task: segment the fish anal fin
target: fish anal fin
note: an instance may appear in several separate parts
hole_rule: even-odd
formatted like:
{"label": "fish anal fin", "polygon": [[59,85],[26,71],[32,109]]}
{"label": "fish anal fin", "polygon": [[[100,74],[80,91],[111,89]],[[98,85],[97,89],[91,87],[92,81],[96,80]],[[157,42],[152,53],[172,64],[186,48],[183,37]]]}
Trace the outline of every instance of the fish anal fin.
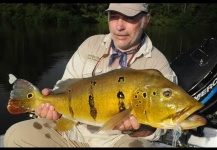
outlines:
{"label": "fish anal fin", "polygon": [[55,128],[57,131],[62,132],[69,130],[74,126],[78,123],[77,122],[73,122],[75,121],[69,119],[62,116],[58,121]]}
{"label": "fish anal fin", "polygon": [[126,119],[128,117],[132,114],[131,113],[132,108],[128,108],[130,109],[127,109],[117,114],[110,119],[106,122],[103,124],[103,126],[95,133],[99,133],[101,131],[111,130],[116,126]]}

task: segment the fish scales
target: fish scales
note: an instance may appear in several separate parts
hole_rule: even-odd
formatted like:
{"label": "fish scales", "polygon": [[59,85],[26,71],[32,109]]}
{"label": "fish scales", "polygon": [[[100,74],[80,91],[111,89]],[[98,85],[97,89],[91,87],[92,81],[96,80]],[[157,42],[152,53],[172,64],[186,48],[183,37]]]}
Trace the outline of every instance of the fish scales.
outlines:
{"label": "fish scales", "polygon": [[[51,103],[59,113],[63,114],[63,115],[56,124],[60,131],[67,130],[74,125],[74,122],[78,122],[101,127],[101,130],[107,130],[111,129],[126,118],[133,114],[140,123],[163,129],[173,129],[177,124],[181,126],[182,130],[194,128],[200,126],[205,125],[206,121],[203,117],[192,115],[192,114],[204,106],[192,97],[180,87],[167,79],[158,71],[154,69],[135,70],[135,69],[126,68],[111,71],[97,76],[80,79],[68,79],[56,85],[57,89],[49,96],[43,96],[37,88],[28,81],[21,79],[17,79],[14,84],[10,99],[7,107],[9,112],[13,114],[23,113],[32,111],[43,103]],[[66,125],[68,122],[69,126]]]}
{"label": "fish scales", "polygon": [[[111,72],[110,78],[106,78],[107,74],[106,75],[96,76],[92,78],[87,78],[80,82],[74,84],[70,87],[72,91],[71,96],[72,94],[72,108],[74,113],[74,117],[77,118],[82,117],[83,119],[85,115],[85,120],[100,122],[104,123],[107,120],[113,116],[121,111],[119,108],[119,102],[123,102],[124,107],[129,108],[130,104],[131,106],[131,101],[130,101],[133,97],[133,93],[136,88],[136,85],[139,85],[141,82],[139,78],[141,76],[141,72],[135,72]],[[94,106],[95,107],[97,111],[96,117],[95,119],[90,115],[89,96],[91,95],[93,96]],[[124,95],[123,99],[119,96],[123,94]],[[138,80],[133,80],[136,78]]]}

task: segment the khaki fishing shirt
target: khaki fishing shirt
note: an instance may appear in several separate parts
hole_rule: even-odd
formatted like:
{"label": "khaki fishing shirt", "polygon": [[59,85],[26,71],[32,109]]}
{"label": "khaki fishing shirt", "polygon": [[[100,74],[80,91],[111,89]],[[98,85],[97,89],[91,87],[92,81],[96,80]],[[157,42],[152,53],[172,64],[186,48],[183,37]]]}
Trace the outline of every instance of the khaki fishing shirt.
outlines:
{"label": "khaki fishing shirt", "polygon": [[[120,67],[117,59],[113,66],[108,66],[110,56],[113,52],[110,46],[111,42],[111,35],[109,34],[104,35],[100,35],[95,35],[88,38],[79,46],[77,51],[73,55],[70,60],[69,60],[64,73],[62,79],[57,82],[58,83],[66,79],[71,78],[82,78],[91,77],[95,67],[95,76],[115,69],[121,68]],[[177,84],[177,78],[165,56],[156,48],[152,44],[150,39],[146,34],[146,41],[137,53],[131,58],[131,56],[127,56],[128,60],[131,59],[129,68],[140,69],[156,69],[160,71],[164,76],[173,82]],[[81,142],[86,142],[92,147],[111,147],[123,136],[124,136],[121,132],[117,130],[113,130],[109,132],[94,134],[99,128],[97,127],[92,127],[88,125],[81,124],[64,133],[63,137],[73,140]],[[145,137],[138,137],[150,140],[158,140],[160,136],[166,132],[165,130],[157,129],[152,135]],[[101,58],[104,54],[108,54],[108,56]]]}

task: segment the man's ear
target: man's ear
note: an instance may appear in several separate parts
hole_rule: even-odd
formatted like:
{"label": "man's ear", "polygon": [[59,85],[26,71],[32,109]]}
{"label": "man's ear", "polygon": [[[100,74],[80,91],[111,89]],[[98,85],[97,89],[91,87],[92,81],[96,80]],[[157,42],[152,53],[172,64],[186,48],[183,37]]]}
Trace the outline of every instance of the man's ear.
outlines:
{"label": "man's ear", "polygon": [[149,24],[151,17],[151,15],[149,14],[146,15],[145,23],[145,27]]}

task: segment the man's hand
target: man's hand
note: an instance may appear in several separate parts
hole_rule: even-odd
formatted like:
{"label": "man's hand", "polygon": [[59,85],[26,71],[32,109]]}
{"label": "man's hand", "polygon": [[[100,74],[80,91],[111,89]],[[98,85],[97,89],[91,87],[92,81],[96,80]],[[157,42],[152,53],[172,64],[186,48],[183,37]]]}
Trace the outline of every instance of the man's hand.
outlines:
{"label": "man's hand", "polygon": [[[54,120],[54,121],[59,119],[61,115],[62,114],[59,114],[56,110],[55,112],[54,106],[53,106],[48,103],[44,104],[42,104],[42,105],[35,109],[35,115],[40,117],[42,118],[51,119],[49,120]],[[52,91],[51,89],[46,88],[42,90],[42,94],[45,96],[49,95]]]}
{"label": "man's hand", "polygon": [[136,130],[139,129],[140,125],[140,124],[136,119],[134,116],[131,116],[126,119],[121,123],[114,128],[114,129],[122,131]]}
{"label": "man's hand", "polygon": [[125,120],[114,128],[115,129],[122,131],[133,131],[133,133],[128,134],[133,137],[145,137],[150,135],[157,129],[146,125],[141,125],[134,116],[131,116]]}

